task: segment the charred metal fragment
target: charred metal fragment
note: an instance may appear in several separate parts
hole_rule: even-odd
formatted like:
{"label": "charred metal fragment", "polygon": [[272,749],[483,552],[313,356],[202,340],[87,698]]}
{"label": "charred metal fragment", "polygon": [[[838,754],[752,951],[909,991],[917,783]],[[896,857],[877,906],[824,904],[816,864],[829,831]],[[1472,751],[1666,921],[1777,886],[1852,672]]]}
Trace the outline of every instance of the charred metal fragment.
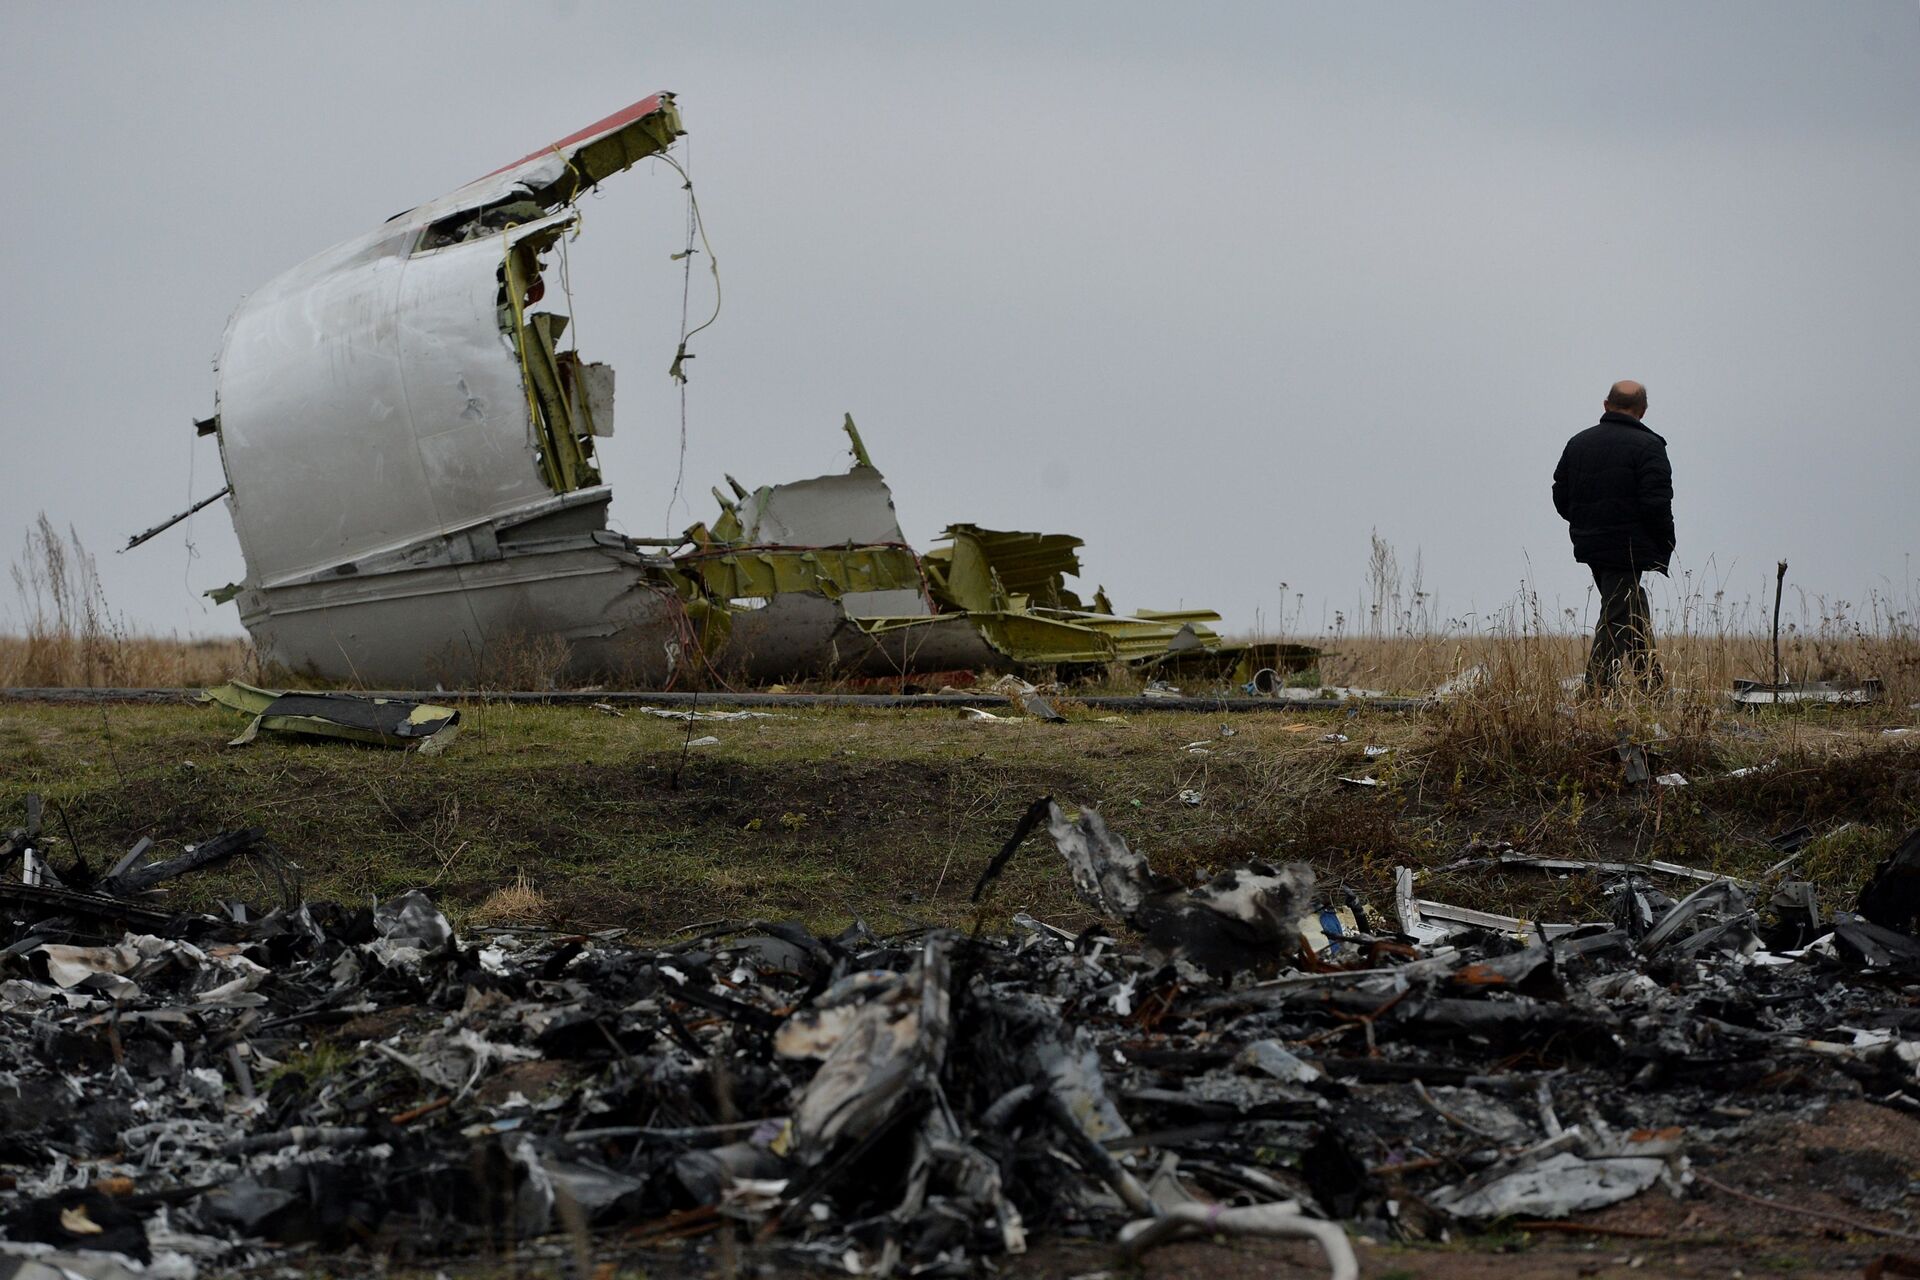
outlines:
{"label": "charred metal fragment", "polygon": [[[1371,945],[1359,968],[1281,948],[1305,883],[1269,884],[1250,867],[1213,893],[1161,878],[1106,827],[1037,806],[1109,934],[1024,922],[1014,935],[816,936],[797,926],[748,921],[714,925],[660,947],[602,934],[456,928],[420,891],[357,910],[308,901],[221,919],[175,916],[104,895],[0,882],[0,1269],[30,1235],[81,1275],[145,1241],[159,1275],[299,1264],[303,1245],[337,1251],[342,1269],[440,1265],[481,1251],[556,1259],[584,1243],[666,1244],[751,1266],[815,1264],[872,1275],[982,1271],[1038,1234],[1095,1233],[1136,1252],[1190,1228],[1303,1235],[1343,1267],[1346,1229],[1412,1238],[1587,1211],[1638,1194],[1690,1194],[1694,1158],[1734,1158],[1763,1125],[1801,1123],[1826,1101],[1920,1109],[1920,1021],[1906,1005],[1920,941],[1850,914],[1792,956],[1751,949],[1749,897],[1725,881],[1657,909],[1639,947],[1619,928],[1460,929],[1424,949]],[[1872,1189],[1886,1207],[1907,1195],[1902,1168]],[[1155,903],[1172,909],[1174,937],[1151,916]],[[1740,947],[1695,941],[1719,928]],[[1207,972],[1208,945],[1232,963]],[[137,876],[137,858],[104,881]]]}
{"label": "charred metal fragment", "polygon": [[181,856],[164,861],[140,863],[137,856],[145,851],[141,846],[97,884],[99,890],[119,897],[140,893],[162,882],[256,849],[265,843],[265,832],[258,827],[221,833],[188,848]]}
{"label": "charred metal fragment", "polygon": [[1872,923],[1911,934],[1920,933],[1920,828],[1916,828],[1879,864],[1870,880],[1861,889],[1854,909],[1858,914]]}

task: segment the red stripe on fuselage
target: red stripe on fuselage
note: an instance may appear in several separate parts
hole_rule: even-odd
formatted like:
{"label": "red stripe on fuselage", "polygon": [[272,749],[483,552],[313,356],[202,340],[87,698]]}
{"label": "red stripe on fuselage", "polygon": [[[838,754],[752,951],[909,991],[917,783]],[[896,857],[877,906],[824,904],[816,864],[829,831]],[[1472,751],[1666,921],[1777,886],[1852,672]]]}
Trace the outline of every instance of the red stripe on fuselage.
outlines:
{"label": "red stripe on fuselage", "polygon": [[610,132],[661,109],[663,94],[656,93],[570,135],[482,176],[490,177],[601,134]]}

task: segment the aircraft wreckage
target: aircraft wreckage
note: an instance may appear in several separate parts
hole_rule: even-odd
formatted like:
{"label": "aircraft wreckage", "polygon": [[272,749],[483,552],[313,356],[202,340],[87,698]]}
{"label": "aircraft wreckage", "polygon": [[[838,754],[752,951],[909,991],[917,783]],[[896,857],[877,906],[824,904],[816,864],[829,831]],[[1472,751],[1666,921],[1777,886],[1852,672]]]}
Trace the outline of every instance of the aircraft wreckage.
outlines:
{"label": "aircraft wreckage", "polygon": [[1077,538],[955,525],[923,556],[905,543],[888,487],[847,418],[854,463],[848,473],[747,490],[729,477],[718,516],[673,540],[635,540],[607,528],[611,492],[596,466],[596,446],[613,432],[614,373],[564,342],[570,321],[546,295],[547,256],[578,219],[575,201],[608,177],[667,151],[683,132],[673,96],[662,92],[292,268],[248,297],[231,317],[219,358],[216,415],[196,425],[217,436],[246,578],[214,596],[234,600],[265,661],[314,677],[381,687],[425,687],[499,678],[529,642],[549,646],[560,679],[656,683],[939,670],[1065,668],[1132,662],[1244,681],[1299,657],[1290,646],[1223,646],[1210,611],[1116,615],[1101,592],[1084,604],[1064,583],[1079,570]]}

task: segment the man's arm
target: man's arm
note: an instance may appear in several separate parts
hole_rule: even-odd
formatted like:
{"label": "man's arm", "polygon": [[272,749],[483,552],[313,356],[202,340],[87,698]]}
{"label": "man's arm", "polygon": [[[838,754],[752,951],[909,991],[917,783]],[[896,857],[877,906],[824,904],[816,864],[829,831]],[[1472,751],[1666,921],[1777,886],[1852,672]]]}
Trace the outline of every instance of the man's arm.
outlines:
{"label": "man's arm", "polygon": [[1568,451],[1564,449],[1554,473],[1552,489],[1554,505],[1557,511],[1563,519],[1569,519],[1568,510]]}
{"label": "man's arm", "polygon": [[1673,492],[1671,467],[1664,445],[1644,455],[1640,463],[1638,477],[1638,502],[1641,522],[1646,531],[1671,555],[1676,543],[1672,504]]}

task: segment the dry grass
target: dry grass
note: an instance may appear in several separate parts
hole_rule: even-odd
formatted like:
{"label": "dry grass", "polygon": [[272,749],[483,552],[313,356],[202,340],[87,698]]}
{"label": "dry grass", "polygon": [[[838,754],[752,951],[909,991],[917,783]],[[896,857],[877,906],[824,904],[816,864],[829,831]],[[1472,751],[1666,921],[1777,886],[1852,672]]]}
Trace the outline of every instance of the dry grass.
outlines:
{"label": "dry grass", "polygon": [[252,648],[248,641],[236,638],[177,639],[156,637],[119,637],[108,648],[79,642],[48,642],[42,637],[0,636],[0,688],[86,687],[189,688],[217,684],[235,677],[248,678],[254,667]]}
{"label": "dry grass", "polygon": [[[1466,687],[1427,714],[1433,763],[1483,783],[1499,778],[1599,785],[1620,772],[1616,747],[1629,742],[1649,746],[1672,768],[1704,771],[1801,755],[1822,740],[1831,713],[1789,713],[1741,719],[1727,697],[1737,679],[1773,679],[1773,639],[1749,626],[1758,611],[1693,598],[1655,619],[1655,636],[1667,686],[1654,695],[1628,688],[1594,699],[1572,683],[1584,670],[1589,639],[1543,617],[1529,592],[1500,614],[1487,632],[1369,634],[1339,641],[1318,672],[1324,683],[1402,691],[1432,690],[1450,679]],[[1898,717],[1920,699],[1920,610],[1876,595],[1863,612],[1844,601],[1801,601],[1780,627],[1780,674],[1785,680],[1882,681],[1887,711]],[[1753,758],[1738,759],[1744,742]],[[1920,600],[1920,582],[1908,594]]]}
{"label": "dry grass", "polygon": [[494,890],[467,917],[472,924],[491,926],[531,926],[545,923],[551,912],[551,905],[548,899],[525,873],[516,873],[512,882]]}
{"label": "dry grass", "polygon": [[[1368,575],[1367,599],[1356,627],[1341,613],[1324,635],[1302,635],[1298,617],[1281,616],[1276,633],[1258,630],[1256,639],[1297,639],[1329,650],[1313,677],[1323,684],[1419,695],[1475,667],[1486,677],[1462,713],[1493,719],[1504,737],[1560,736],[1561,681],[1584,667],[1587,640],[1575,613],[1547,617],[1528,588],[1497,613],[1472,625],[1436,614],[1417,561],[1408,582],[1392,547],[1375,537]],[[93,559],[72,532],[62,535],[42,513],[29,531],[23,554],[11,568],[22,635],[0,635],[0,687],[193,687],[240,676],[271,684],[306,683],[285,672],[263,671],[249,641],[239,638],[184,639],[133,634],[104,598]],[[1863,604],[1791,591],[1781,630],[1782,675],[1794,680],[1880,678],[1894,706],[1920,701],[1920,578],[1902,588],[1872,593]],[[1717,707],[1735,679],[1772,677],[1771,602],[1730,602],[1684,584],[1678,602],[1655,619],[1661,657],[1673,692],[1658,708],[1668,720],[1688,720]],[[559,637],[506,636],[493,640],[474,687],[485,690],[555,688],[567,654]],[[926,677],[903,676],[897,680],[815,681],[796,687],[817,690],[934,687]],[[1097,684],[1100,691],[1131,692],[1140,687],[1139,673],[1118,668]]]}
{"label": "dry grass", "polygon": [[[1790,678],[1880,677],[1888,696],[1878,707],[1738,711],[1725,696],[1735,677],[1770,675],[1772,657],[1755,609],[1696,601],[1655,621],[1669,690],[1587,701],[1562,685],[1585,665],[1577,618],[1543,618],[1529,595],[1480,630],[1429,617],[1418,589],[1403,608],[1390,550],[1376,545],[1377,600],[1361,633],[1306,637],[1330,650],[1313,680],[1414,693],[1478,667],[1472,688],[1412,713],[1360,708],[1234,716],[1171,712],[1115,718],[1061,695],[1070,724],[970,723],[941,711],[801,710],[716,728],[721,743],[686,759],[686,726],[570,708],[464,702],[465,731],[442,758],[283,739],[223,751],[234,725],[194,707],[0,705],[0,826],[38,791],[60,817],[60,836],[98,865],[144,836],[179,845],[231,826],[263,825],[300,858],[313,894],[352,901],[421,886],[473,922],[666,929],[720,915],[972,927],[980,911],[967,897],[977,870],[1037,794],[1096,805],[1166,873],[1196,878],[1250,856],[1311,862],[1328,885],[1350,887],[1377,906],[1390,902],[1394,866],[1421,868],[1435,898],[1550,919],[1593,918],[1597,882],[1494,872],[1440,873],[1465,850],[1493,842],[1552,857],[1657,858],[1753,877],[1780,860],[1766,838],[1803,822],[1821,835],[1794,870],[1816,880],[1826,907],[1846,906],[1875,861],[1920,819],[1920,735],[1882,732],[1920,727],[1920,641],[1913,608],[1801,601],[1782,626],[1782,661]],[[133,638],[109,611],[85,550],[40,519],[13,574],[26,634],[0,641],[0,685],[200,685],[258,670],[244,642]],[[1074,928],[1089,922],[1055,860],[1020,858],[994,891],[993,920],[1024,909]],[[500,685],[548,687],[557,657],[549,645],[502,645]],[[1692,782],[1682,789],[1628,783],[1616,749],[1624,740]],[[223,871],[181,886],[193,905],[252,890]],[[1139,673],[1120,671],[1090,691],[1137,689]],[[1382,784],[1364,789],[1340,780],[1362,773]]]}
{"label": "dry grass", "polygon": [[216,683],[254,670],[251,645],[244,640],[225,638],[183,640],[171,637],[135,636],[107,604],[93,559],[72,531],[63,536],[42,513],[29,531],[24,554],[10,568],[24,634],[0,636],[0,687],[181,687]]}
{"label": "dry grass", "polygon": [[[1906,707],[1743,713],[1684,723],[1656,702],[1583,708],[1533,735],[1498,736],[1506,694],[1494,685],[1487,694],[1423,712],[1281,710],[1233,717],[1167,711],[1118,718],[1060,697],[1070,723],[970,722],[949,711],[824,708],[711,726],[720,743],[685,756],[686,725],[587,709],[464,701],[462,734],[438,757],[271,736],[229,751],[234,718],[204,707],[0,703],[0,829],[17,821],[28,792],[44,794],[62,867],[77,849],[97,868],[146,835],[169,851],[223,829],[261,825],[300,865],[311,896],[354,902],[422,886],[449,911],[581,928],[624,926],[652,935],[714,917],[798,918],[835,931],[859,916],[882,928],[924,923],[971,929],[978,910],[968,897],[979,871],[1036,795],[1096,806],[1162,872],[1196,878],[1251,857],[1312,862],[1322,879],[1388,909],[1395,865],[1433,871],[1432,898],[1553,919],[1587,918],[1598,883],[1498,871],[1437,875],[1479,840],[1555,857],[1650,857],[1755,877],[1781,858],[1765,838],[1804,822],[1825,837],[1801,860],[1829,907],[1847,906],[1871,866],[1920,820],[1920,735],[1883,736],[1882,729],[1917,723]],[[1091,923],[1042,839],[1003,876],[986,907],[995,927],[1019,909],[1074,929]],[[1615,719],[1693,781],[1684,789],[1628,785],[1613,751]],[[182,907],[256,896],[248,871],[199,874],[178,887]],[[1383,785],[1360,789],[1337,779],[1364,773]]]}
{"label": "dry grass", "polygon": [[[1426,691],[1477,666],[1508,679],[1547,679],[1555,684],[1584,670],[1589,640],[1588,635],[1503,628],[1492,633],[1363,637],[1331,642],[1318,670],[1322,683],[1403,692]],[[1876,676],[1885,683],[1889,702],[1920,700],[1920,633],[1911,628],[1856,633],[1833,627],[1805,631],[1783,627],[1781,650],[1783,678],[1790,680],[1856,680]],[[1710,691],[1718,697],[1730,689],[1736,679],[1772,679],[1771,640],[1762,634],[1662,632],[1656,627],[1660,659],[1671,686],[1680,692]]]}
{"label": "dry grass", "polygon": [[[1671,596],[1667,605],[1656,605],[1653,623],[1662,662],[1674,690],[1726,692],[1737,678],[1771,680],[1774,673],[1773,626],[1778,621],[1780,676],[1787,680],[1854,680],[1876,676],[1886,683],[1889,700],[1904,705],[1920,699],[1920,576],[1871,591],[1863,602],[1819,594],[1788,585],[1781,599],[1732,599],[1686,573],[1657,592],[1651,586],[1663,581],[1649,574],[1650,593]],[[1305,632],[1301,597],[1284,610],[1272,635],[1257,627],[1256,638],[1297,639],[1329,649],[1318,674],[1325,684],[1420,693],[1475,667],[1483,667],[1503,687],[1536,685],[1582,671],[1593,619],[1570,608],[1549,615],[1530,583],[1493,614],[1466,619],[1446,616],[1424,586],[1424,570],[1417,558],[1410,575],[1403,571],[1394,548],[1375,535],[1362,599],[1352,619],[1341,611],[1320,635]]]}

